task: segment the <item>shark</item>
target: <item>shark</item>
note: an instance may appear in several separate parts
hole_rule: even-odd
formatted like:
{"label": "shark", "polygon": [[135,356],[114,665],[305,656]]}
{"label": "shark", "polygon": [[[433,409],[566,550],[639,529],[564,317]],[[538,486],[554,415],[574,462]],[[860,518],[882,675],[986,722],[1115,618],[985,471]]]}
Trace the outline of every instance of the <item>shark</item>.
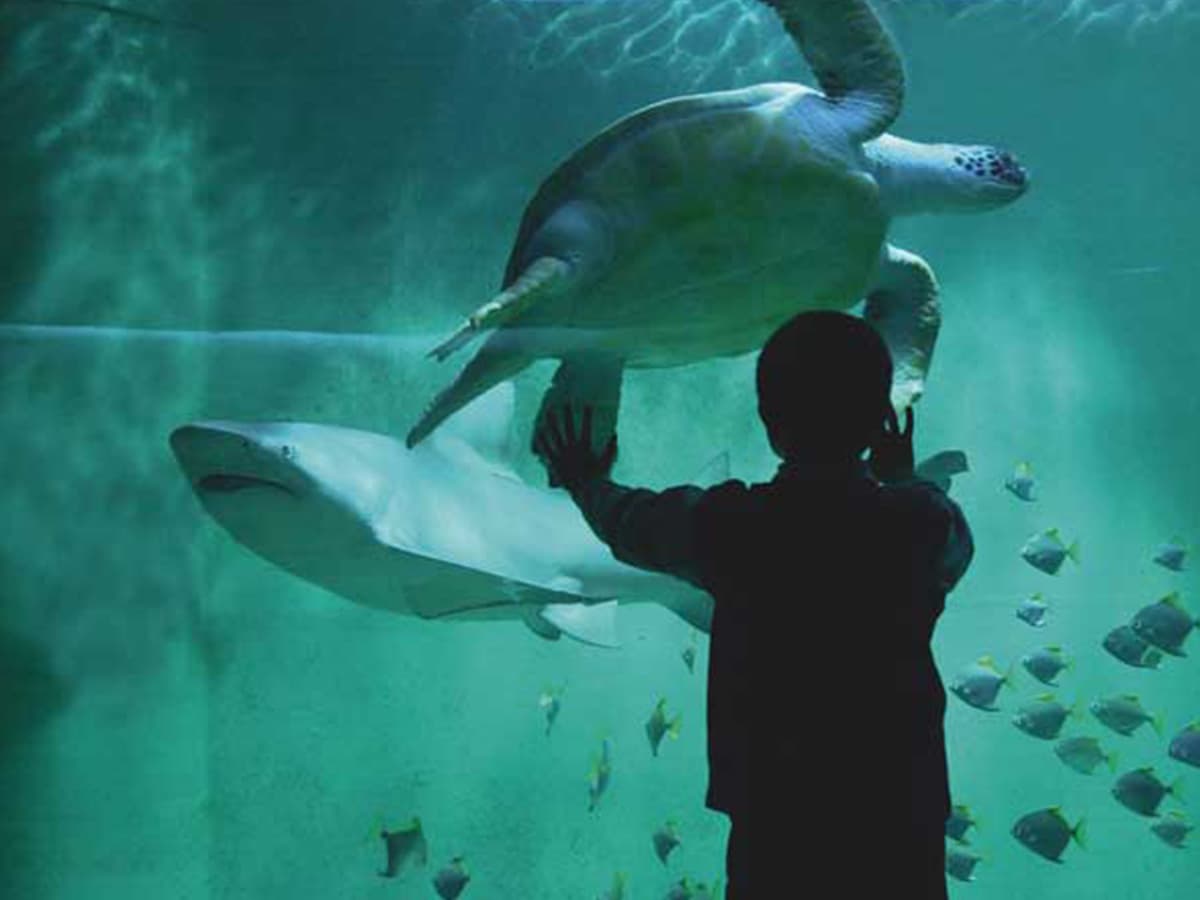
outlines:
{"label": "shark", "polygon": [[[565,491],[538,487],[521,480],[508,463],[515,391],[509,381],[481,396],[428,442],[411,449],[386,434],[334,425],[294,422],[193,421],[172,430],[168,443],[202,508],[240,545],[291,574],[362,606],[438,621],[518,619],[542,638],[554,640],[564,635],[595,647],[619,647],[615,614],[619,603],[656,602],[707,634],[712,616],[712,597],[678,578],[625,565],[597,538]],[[728,476],[728,454],[718,454],[693,481],[712,484]]]}
{"label": "shark", "polygon": [[[566,491],[537,487],[522,480],[508,464],[514,397],[512,382],[504,382],[477,399],[427,441],[409,449],[403,441],[381,433],[334,425],[294,422],[196,421],[174,429],[168,443],[203,509],[242,546],[289,573],[361,605],[428,620],[520,619],[539,637],[553,640],[565,636],[598,647],[619,647],[615,614],[619,603],[655,602],[706,634],[711,629],[712,596],[667,574],[639,569],[618,561],[594,534]],[[948,450],[922,462],[917,472],[949,489],[951,476],[967,470],[964,454]],[[729,477],[729,455],[721,452],[690,483],[712,485]]]}
{"label": "shark", "polygon": [[[383,431],[395,415],[391,403],[361,393],[361,386],[387,377],[404,379],[430,337],[345,333],[260,331],[223,332],[0,323],[0,346],[6,362],[3,378],[13,409],[1,411],[17,428],[44,395],[76,397],[78,379],[90,380],[119,358],[123,381],[140,383],[182,372],[204,381],[204,391],[182,395],[221,414],[255,419],[204,419],[178,426],[171,412],[140,408],[122,423],[131,432],[154,440],[166,430],[175,462],[201,509],[240,545],[288,574],[360,605],[427,620],[518,619],[544,639],[567,637],[601,647],[618,647],[616,607],[631,602],[655,602],[707,634],[713,610],[709,595],[676,578],[623,565],[595,535],[565,492],[528,484],[512,468],[514,384],[506,381],[462,409],[427,441],[410,450]],[[964,453],[948,450],[921,463],[917,472],[949,489],[951,476],[968,470]],[[719,452],[689,481],[704,486],[729,478],[729,455]],[[326,409],[328,398],[345,392],[358,399]],[[296,371],[306,371],[310,381],[298,389]],[[256,421],[263,408],[278,420]]]}

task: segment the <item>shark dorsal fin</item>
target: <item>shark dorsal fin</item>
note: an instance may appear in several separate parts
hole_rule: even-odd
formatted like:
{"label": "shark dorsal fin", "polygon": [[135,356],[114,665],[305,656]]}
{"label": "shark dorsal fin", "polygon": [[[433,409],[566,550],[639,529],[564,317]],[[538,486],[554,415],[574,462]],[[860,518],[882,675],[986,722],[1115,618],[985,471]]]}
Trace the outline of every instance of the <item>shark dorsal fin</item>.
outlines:
{"label": "shark dorsal fin", "polygon": [[483,458],[494,463],[508,464],[511,458],[512,438],[512,427],[515,391],[511,382],[503,382],[489,390],[459,410],[442,424],[433,437],[453,438],[467,445]]}

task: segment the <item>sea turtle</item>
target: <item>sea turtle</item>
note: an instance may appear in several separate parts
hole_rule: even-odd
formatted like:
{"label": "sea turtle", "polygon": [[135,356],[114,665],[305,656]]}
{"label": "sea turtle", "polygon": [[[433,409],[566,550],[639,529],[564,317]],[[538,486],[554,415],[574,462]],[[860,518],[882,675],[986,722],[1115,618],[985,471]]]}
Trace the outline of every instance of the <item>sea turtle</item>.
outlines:
{"label": "sea turtle", "polygon": [[675,366],[757,350],[774,329],[802,309],[849,309],[866,296],[864,315],[883,335],[896,363],[892,402],[900,411],[921,396],[941,318],[934,274],[921,258],[885,241],[892,217],[923,212],[987,210],[1012,202],[1027,189],[1026,172],[1011,154],[989,146],[916,143],[884,133],[900,112],[905,82],[902,63],[892,40],[866,0],[761,0],[774,9],[816,76],[820,91],[796,83],[774,83],[664,100],[617,121],[570,156],[544,181],[524,212],[499,293],[430,354],[441,360],[487,329],[496,329],[449,387],[438,394],[406,438],[411,448],[473,398],[543,357],[562,360],[538,413],[569,400],[598,407],[593,436],[598,443],[615,424],[622,368]]}

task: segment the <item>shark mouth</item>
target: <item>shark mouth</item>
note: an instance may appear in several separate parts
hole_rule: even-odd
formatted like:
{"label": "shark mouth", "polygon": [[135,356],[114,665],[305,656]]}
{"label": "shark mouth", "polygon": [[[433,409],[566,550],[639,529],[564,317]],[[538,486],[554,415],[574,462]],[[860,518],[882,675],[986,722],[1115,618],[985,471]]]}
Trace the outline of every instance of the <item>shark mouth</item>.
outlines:
{"label": "shark mouth", "polygon": [[292,496],[296,496],[295,492],[287,486],[281,483],[260,477],[226,473],[215,473],[201,477],[196,483],[197,489],[203,492],[229,494],[251,489],[268,488],[282,491]]}

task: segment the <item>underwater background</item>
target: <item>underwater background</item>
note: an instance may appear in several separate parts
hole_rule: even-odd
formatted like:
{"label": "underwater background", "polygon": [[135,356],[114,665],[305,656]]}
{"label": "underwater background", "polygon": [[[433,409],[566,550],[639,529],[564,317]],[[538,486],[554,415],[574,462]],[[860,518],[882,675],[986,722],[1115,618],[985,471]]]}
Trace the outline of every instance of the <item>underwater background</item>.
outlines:
{"label": "underwater background", "polygon": [[[254,557],[203,512],[166,443],[172,428],[202,418],[323,422],[401,435],[465,356],[440,366],[423,355],[496,289],[524,203],[555,162],[621,114],[670,95],[810,76],[771,15],[748,0],[294,0],[145,0],[128,16],[93,5],[0,0],[0,620],[0,896],[18,898],[434,897],[433,874],[460,854],[471,872],[464,898],[597,898],[626,872],[625,897],[660,898],[684,877],[709,884],[722,876],[727,820],[703,808],[705,638],[664,609],[644,603],[620,609],[620,650],[540,640],[519,622],[431,623],[356,606]],[[1161,805],[1199,819],[1200,777],[1166,752],[1171,737],[1200,717],[1200,643],[1150,669],[1125,666],[1100,646],[1107,632],[1171,592],[1200,614],[1195,565],[1174,572],[1152,560],[1165,541],[1200,542],[1200,296],[1195,58],[1200,10],[1194,0],[878,3],[905,57],[910,91],[894,132],[913,139],[1000,143],[1029,167],[1034,186],[1018,204],[986,216],[900,219],[891,240],[926,257],[940,278],[945,316],[927,393],[917,409],[917,456],[954,446],[971,460],[952,488],[975,530],[977,557],[941,617],[934,648],[945,681],[985,654],[1015,677],[989,713],[948,697],[947,729],[953,795],[979,819],[967,849],[982,855],[971,884],[949,881],[954,898],[1189,897],[1200,884],[1200,839],[1171,848],[1110,793],[1117,775],[1145,765],[1184,788]],[[625,376],[618,481],[660,487],[684,481],[724,450],[736,478],[765,480],[775,469],[753,406],[753,355]],[[1095,736],[1120,762],[1083,776],[1010,721],[1017,708],[1044,690],[1018,660],[1049,643],[1074,660],[1051,691],[1080,710],[1062,734]],[[1055,805],[1088,833],[1057,865],[1029,852],[1008,832],[1022,814]],[[380,828],[398,829],[416,815],[428,840],[429,862],[386,880]],[[1163,722],[1123,738],[1096,721],[1087,704],[1130,693]],[[1054,577],[1030,567],[1018,553],[1027,538],[1052,527],[1080,550]],[[518,449],[553,367],[543,361],[516,378]],[[393,344],[236,339],[227,331],[395,334]],[[864,597],[839,635],[796,634],[796,653],[815,640],[838,644],[846,668],[873,665],[856,653],[854,623],[871,610]],[[821,683],[779,685],[780,722],[804,715],[805,697],[840,689],[836,671]],[[652,756],[643,727],[661,696],[681,731]],[[612,748],[611,785],[589,813],[587,775],[605,737]],[[1037,499],[1026,503],[1004,487],[1020,461],[1036,475]],[[1050,608],[1043,628],[1017,618],[1018,605],[1039,591]],[[650,836],[670,818],[681,842],[663,865]],[[856,834],[866,866],[880,841],[867,806]],[[539,699],[549,685],[566,685],[550,734]],[[809,874],[798,852],[794,880],[772,896],[800,896]],[[519,452],[512,464],[535,485],[545,477],[531,456]],[[820,827],[821,809],[796,809],[797,822]],[[845,697],[869,718],[872,696]],[[695,672],[680,658],[696,639]],[[839,741],[815,724],[812,741]]]}

